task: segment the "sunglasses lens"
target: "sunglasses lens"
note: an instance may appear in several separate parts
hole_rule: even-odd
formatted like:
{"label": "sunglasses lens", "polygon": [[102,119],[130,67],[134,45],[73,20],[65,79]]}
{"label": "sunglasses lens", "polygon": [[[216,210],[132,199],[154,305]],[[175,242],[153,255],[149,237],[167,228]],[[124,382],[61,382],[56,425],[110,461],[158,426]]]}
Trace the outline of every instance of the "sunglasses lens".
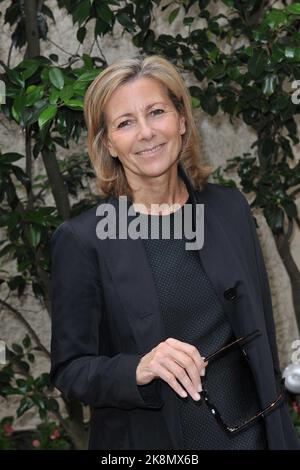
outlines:
{"label": "sunglasses lens", "polygon": [[204,384],[209,396],[210,400],[218,410],[227,426],[237,426],[256,415],[260,410],[259,398],[257,393],[253,376],[247,361],[238,345],[236,345],[217,356],[213,361],[211,361],[206,369]]}

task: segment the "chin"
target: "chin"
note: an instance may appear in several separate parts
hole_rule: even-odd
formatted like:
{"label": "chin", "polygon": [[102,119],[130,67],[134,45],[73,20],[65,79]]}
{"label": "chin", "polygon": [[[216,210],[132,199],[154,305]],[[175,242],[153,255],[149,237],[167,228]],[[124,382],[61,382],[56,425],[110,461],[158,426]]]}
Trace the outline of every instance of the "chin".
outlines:
{"label": "chin", "polygon": [[157,161],[152,161],[154,162],[150,162],[146,165],[143,165],[140,167],[141,171],[145,176],[149,176],[153,177],[157,176],[157,177],[167,172],[168,172],[175,162]]}

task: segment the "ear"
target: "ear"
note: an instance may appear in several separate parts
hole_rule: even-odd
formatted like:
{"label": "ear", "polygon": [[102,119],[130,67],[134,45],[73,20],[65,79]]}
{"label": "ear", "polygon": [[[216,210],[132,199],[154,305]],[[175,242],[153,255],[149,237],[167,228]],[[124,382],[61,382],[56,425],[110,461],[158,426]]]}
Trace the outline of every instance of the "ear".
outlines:
{"label": "ear", "polygon": [[111,142],[108,138],[104,138],[106,139],[103,139],[103,142],[106,147],[108,150],[111,156],[115,158],[117,157],[117,155],[113,146]]}
{"label": "ear", "polygon": [[186,131],[185,118],[184,116],[180,116],[180,122],[179,131],[182,136]]}

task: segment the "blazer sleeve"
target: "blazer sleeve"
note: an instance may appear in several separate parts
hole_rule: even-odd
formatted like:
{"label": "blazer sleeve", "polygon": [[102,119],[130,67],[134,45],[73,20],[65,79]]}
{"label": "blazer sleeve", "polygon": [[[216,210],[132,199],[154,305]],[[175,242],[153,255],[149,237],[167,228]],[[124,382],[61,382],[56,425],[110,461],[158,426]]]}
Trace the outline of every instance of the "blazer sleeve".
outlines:
{"label": "blazer sleeve", "polygon": [[103,297],[101,289],[99,270],[96,263],[96,258],[89,247],[85,246],[73,228],[71,221],[66,221],[57,228],[52,237],[51,244],[52,316],[51,362],[50,380],[53,384],[67,398],[77,399],[82,402],[93,407],[115,407],[124,409],[141,408],[160,408],[163,404],[159,391],[159,383],[151,383],[147,386],[143,386],[144,393],[140,394],[140,388],[136,383],[136,369],[141,357],[139,354],[118,353],[112,357],[98,354],[101,348],[99,332],[102,324],[103,310]]}
{"label": "blazer sleeve", "polygon": [[256,227],[256,220],[252,214],[250,207],[247,200],[244,195],[240,192],[246,212],[246,216],[248,220],[256,257],[256,262],[263,303],[266,327],[273,360],[275,375],[276,373],[277,378],[281,378],[281,371],[277,345],[275,324],[274,321],[272,303],[269,281],[261,248],[257,234]]}
{"label": "blazer sleeve", "polygon": [[[272,305],[271,295],[268,277],[263,256],[256,229],[256,220],[252,214],[251,210],[246,198],[242,195],[244,205],[249,223],[256,254],[256,260],[261,289],[267,333],[273,359],[274,370],[277,381],[277,385],[282,378],[276,338],[276,333]],[[286,450],[300,450],[300,442],[293,424],[286,404],[283,405],[280,410],[286,443]]]}

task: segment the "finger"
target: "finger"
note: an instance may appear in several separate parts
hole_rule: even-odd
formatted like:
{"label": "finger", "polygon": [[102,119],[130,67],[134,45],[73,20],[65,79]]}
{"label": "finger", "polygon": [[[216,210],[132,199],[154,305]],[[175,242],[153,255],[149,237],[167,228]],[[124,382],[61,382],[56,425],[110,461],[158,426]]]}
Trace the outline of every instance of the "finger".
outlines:
{"label": "finger", "polygon": [[187,397],[187,393],[184,389],[178,382],[175,377],[174,374],[164,367],[165,366],[160,365],[156,367],[156,374],[163,380],[179,395],[184,398]]}
{"label": "finger", "polygon": [[189,356],[191,356],[195,362],[198,369],[199,376],[201,373],[205,368],[207,364],[207,363],[204,362],[204,358],[200,355],[200,353],[196,347],[188,343],[183,342],[178,340],[174,338],[169,338],[164,342],[167,344],[178,351],[179,351],[183,352]]}
{"label": "finger", "polygon": [[[173,338],[168,338],[170,339],[166,341],[166,344],[170,349],[167,350],[170,355],[183,367],[187,370],[190,377],[193,382],[195,387],[195,391],[202,391],[200,376],[205,376],[205,364],[197,348],[187,343],[183,343],[174,338],[174,342],[169,340]],[[174,347],[176,343],[177,348]],[[182,349],[182,344],[184,346]]]}
{"label": "finger", "polygon": [[196,366],[193,366],[194,374],[193,379],[186,369],[182,367],[176,362],[169,358],[165,358],[163,366],[170,372],[174,375],[177,381],[181,383],[184,388],[194,400],[199,400],[200,396],[198,392],[202,389],[201,383]]}
{"label": "finger", "polygon": [[[200,375],[197,367],[192,357],[186,354],[182,351],[175,349],[168,345],[166,345],[168,349],[165,349],[164,354],[158,361],[165,367],[167,362],[171,360],[173,364],[177,364],[180,369],[176,369],[180,373],[176,377],[184,380],[184,384],[187,390],[191,396],[195,397],[198,392],[202,390]],[[191,383],[193,388],[191,390]],[[173,368],[170,369],[174,372]],[[167,363],[170,364],[170,362]]]}

